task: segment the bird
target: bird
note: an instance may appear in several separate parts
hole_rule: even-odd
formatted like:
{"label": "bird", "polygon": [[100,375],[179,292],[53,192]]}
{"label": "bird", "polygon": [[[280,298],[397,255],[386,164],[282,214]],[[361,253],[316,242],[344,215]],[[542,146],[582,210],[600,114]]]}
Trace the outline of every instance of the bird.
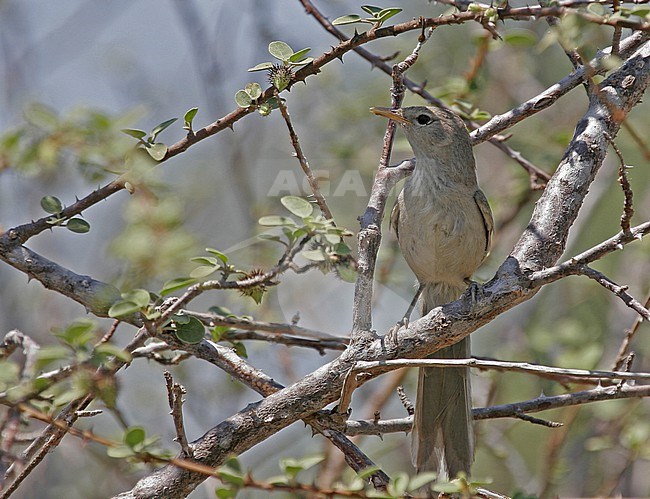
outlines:
{"label": "bird", "polygon": [[[371,107],[373,113],[393,120],[400,125],[415,155],[415,169],[404,185],[391,212],[390,225],[396,236],[402,255],[418,280],[422,316],[439,306],[458,299],[471,283],[470,278],[489,254],[494,226],[492,213],[486,197],[479,187],[470,137],[463,120],[451,110],[428,106],[413,106],[396,109]],[[411,447],[412,462],[417,472],[436,471],[440,478],[453,478],[462,473],[469,478],[474,456],[474,444],[469,368],[419,368]],[[429,358],[469,358],[471,340],[467,337],[457,343],[433,353]]]}

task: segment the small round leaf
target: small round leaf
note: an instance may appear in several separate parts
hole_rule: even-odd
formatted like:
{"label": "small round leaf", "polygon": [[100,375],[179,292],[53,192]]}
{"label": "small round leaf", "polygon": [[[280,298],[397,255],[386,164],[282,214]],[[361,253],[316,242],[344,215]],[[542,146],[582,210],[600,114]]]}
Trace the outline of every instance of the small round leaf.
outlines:
{"label": "small round leaf", "polygon": [[145,430],[141,427],[132,427],[127,430],[124,435],[123,438],[124,443],[129,447],[132,448],[137,445],[143,443],[146,437]]}
{"label": "small round leaf", "polygon": [[328,255],[320,249],[314,250],[306,250],[301,253],[303,257],[311,261],[318,262],[326,261],[328,259]]}
{"label": "small round leaf", "polygon": [[313,205],[308,201],[303,198],[295,196],[284,196],[281,200],[281,202],[290,212],[299,217],[303,218],[307,217],[311,215],[313,211]]}
{"label": "small round leaf", "polygon": [[194,317],[190,317],[190,320],[184,324],[177,323],[175,333],[177,338],[184,343],[193,344],[199,343],[204,339],[205,333],[205,327],[199,320]]}
{"label": "small round leaf", "polygon": [[139,311],[142,307],[135,303],[134,302],[121,300],[113,304],[110,308],[108,312],[108,316],[114,318],[127,316],[135,313]]}
{"label": "small round leaf", "polygon": [[294,52],[289,45],[282,41],[274,41],[269,44],[268,50],[271,55],[276,58],[282,61],[288,61]]}
{"label": "small round leaf", "polygon": [[262,94],[262,90],[261,86],[257,83],[249,83],[244,87],[245,92],[249,95],[252,100],[255,100],[259,98]]}
{"label": "small round leaf", "polygon": [[235,95],[235,101],[239,107],[246,108],[252,105],[252,99],[250,95],[244,90],[239,90]]}
{"label": "small round leaf", "polygon": [[157,161],[161,161],[165,156],[167,152],[167,146],[162,143],[157,143],[145,148],[148,153],[153,159]]}
{"label": "small round leaf", "polygon": [[151,298],[149,292],[144,289],[135,289],[124,293],[121,295],[123,300],[132,302],[138,305],[142,308],[146,307],[150,302]]}
{"label": "small round leaf", "polygon": [[71,231],[75,233],[86,233],[90,231],[90,224],[86,221],[80,218],[71,218],[66,224],[66,228]]}
{"label": "small round leaf", "polygon": [[48,213],[55,214],[61,212],[63,208],[61,201],[57,198],[53,196],[47,196],[41,197],[40,203],[41,207]]}

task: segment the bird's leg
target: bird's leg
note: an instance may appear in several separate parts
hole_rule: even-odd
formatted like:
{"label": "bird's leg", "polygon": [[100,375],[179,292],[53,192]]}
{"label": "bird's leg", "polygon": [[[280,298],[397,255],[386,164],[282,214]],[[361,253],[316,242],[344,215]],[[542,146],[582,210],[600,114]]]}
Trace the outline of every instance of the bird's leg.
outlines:
{"label": "bird's leg", "polygon": [[464,281],[468,286],[468,289],[470,294],[472,305],[476,304],[477,302],[477,294],[481,285],[478,282],[474,281],[469,278],[465,278]]}
{"label": "bird's leg", "polygon": [[397,334],[400,329],[408,327],[411,315],[419,299],[425,285],[419,282],[418,288],[415,295],[412,300],[405,314],[401,320],[388,332],[387,337],[388,341],[394,344],[398,343],[397,342]]}

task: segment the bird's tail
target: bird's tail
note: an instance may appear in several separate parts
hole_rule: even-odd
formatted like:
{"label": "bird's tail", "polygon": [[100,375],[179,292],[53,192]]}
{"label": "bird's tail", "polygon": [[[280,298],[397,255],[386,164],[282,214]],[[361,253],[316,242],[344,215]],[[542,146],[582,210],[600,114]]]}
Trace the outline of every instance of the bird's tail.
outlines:
{"label": "bird's tail", "polygon": [[[468,477],[474,456],[474,438],[472,420],[471,392],[468,368],[420,368],[419,373],[416,403],[412,436],[412,460],[417,472],[436,471],[442,477],[454,478],[462,470]],[[457,299],[462,293],[464,289],[437,283],[425,285],[422,294],[422,313],[426,314],[435,307]],[[467,358],[470,354],[470,341],[468,336],[462,341],[434,353],[427,358]]]}

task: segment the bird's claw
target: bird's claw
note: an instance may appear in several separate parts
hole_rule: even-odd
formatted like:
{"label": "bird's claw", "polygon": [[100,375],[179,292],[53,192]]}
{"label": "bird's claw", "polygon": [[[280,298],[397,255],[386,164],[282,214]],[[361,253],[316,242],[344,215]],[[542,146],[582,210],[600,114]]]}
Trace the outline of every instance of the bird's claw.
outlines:
{"label": "bird's claw", "polygon": [[400,321],[396,323],[396,325],[391,328],[387,334],[386,337],[387,342],[394,346],[398,345],[398,334],[401,329],[408,327],[409,323],[409,317],[403,317]]}

